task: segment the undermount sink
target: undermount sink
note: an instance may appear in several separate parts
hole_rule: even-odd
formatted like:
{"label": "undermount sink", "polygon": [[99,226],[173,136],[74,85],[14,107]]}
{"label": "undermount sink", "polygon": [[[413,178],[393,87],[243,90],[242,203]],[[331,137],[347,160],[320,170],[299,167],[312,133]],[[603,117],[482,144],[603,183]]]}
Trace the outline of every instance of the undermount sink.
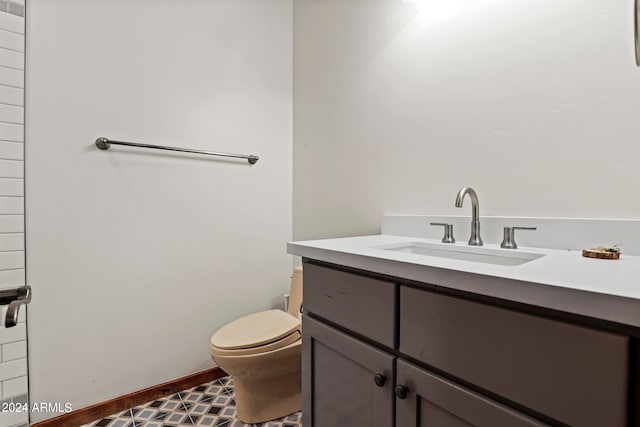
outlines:
{"label": "undermount sink", "polygon": [[441,244],[437,244],[418,242],[408,242],[398,244],[378,246],[373,248],[397,252],[444,258],[458,260],[508,266],[517,266],[535,260],[545,255],[541,254],[528,252],[494,249],[482,247],[467,247]]}

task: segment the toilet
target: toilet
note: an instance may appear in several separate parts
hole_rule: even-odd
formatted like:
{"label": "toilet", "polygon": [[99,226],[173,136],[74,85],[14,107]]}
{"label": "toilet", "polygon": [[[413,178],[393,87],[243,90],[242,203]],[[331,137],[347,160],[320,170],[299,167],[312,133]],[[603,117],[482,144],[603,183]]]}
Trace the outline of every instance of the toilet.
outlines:
{"label": "toilet", "polygon": [[210,353],[215,363],[234,378],[235,386],[236,415],[239,420],[247,424],[260,423],[283,417],[301,410],[301,323],[299,318],[302,299],[302,267],[295,267],[291,282],[288,311],[276,310],[268,310],[248,315],[227,324],[214,333],[210,341]]}

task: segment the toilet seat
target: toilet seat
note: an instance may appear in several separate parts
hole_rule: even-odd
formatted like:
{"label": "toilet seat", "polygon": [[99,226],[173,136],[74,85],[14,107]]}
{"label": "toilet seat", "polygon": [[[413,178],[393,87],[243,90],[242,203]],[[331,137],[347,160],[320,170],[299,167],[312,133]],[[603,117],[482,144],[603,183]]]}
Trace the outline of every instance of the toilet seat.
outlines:
{"label": "toilet seat", "polygon": [[224,356],[237,356],[257,354],[275,350],[290,345],[301,339],[301,325],[299,320],[281,310],[268,310],[249,315],[236,320],[222,327],[210,339],[210,349],[212,354]]}
{"label": "toilet seat", "polygon": [[210,343],[210,351],[213,356],[250,356],[265,353],[283,348],[301,341],[301,333],[297,331],[286,337],[268,344],[256,347],[252,347],[243,349],[239,349],[229,350],[221,349]]}

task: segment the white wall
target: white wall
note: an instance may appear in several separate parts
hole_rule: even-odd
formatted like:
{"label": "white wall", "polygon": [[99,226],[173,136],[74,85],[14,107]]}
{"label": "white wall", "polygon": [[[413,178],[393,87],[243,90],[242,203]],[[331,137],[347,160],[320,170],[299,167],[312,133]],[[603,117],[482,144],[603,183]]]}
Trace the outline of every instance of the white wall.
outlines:
{"label": "white wall", "polygon": [[[211,367],[207,341],[218,327],[239,316],[279,304],[281,295],[288,289],[292,263],[284,245],[291,237],[291,42],[291,0],[137,1],[30,0],[27,19],[27,224],[27,277],[34,290],[29,316],[30,397],[32,402],[70,402],[75,409]],[[259,155],[262,159],[253,167],[242,161],[217,161],[199,156],[171,154],[115,147],[106,152],[95,149],[94,140],[101,136],[123,140]],[[34,414],[33,422],[58,414]]]}
{"label": "white wall", "polygon": [[296,0],[294,10],[294,239],[377,233],[382,213],[470,214],[470,208],[455,209],[455,195],[461,186],[473,186],[479,194],[481,215],[640,218],[640,200],[636,191],[640,173],[640,71],[633,58],[633,0],[614,1],[606,0],[421,0],[410,2],[398,0]]}
{"label": "white wall", "polygon": [[[24,223],[24,23],[23,4],[0,2],[0,289],[14,288],[25,284]],[[19,323],[13,328],[4,328],[4,322],[7,308],[5,305],[0,312],[0,401],[6,402],[15,401],[24,402],[27,391],[27,351],[25,315],[25,307],[19,310]],[[0,426],[27,425],[28,413],[5,412],[0,412]]]}

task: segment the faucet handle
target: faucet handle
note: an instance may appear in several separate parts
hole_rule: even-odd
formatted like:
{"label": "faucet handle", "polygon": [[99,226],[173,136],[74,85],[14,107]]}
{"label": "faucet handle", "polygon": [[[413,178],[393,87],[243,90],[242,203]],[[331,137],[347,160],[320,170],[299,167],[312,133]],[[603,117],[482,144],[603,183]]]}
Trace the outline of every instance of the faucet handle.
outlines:
{"label": "faucet handle", "polygon": [[510,226],[506,226],[503,231],[504,235],[503,240],[501,244],[501,248],[513,249],[517,249],[517,245],[515,241],[515,230],[537,230],[537,227],[528,227]]}
{"label": "faucet handle", "polygon": [[444,235],[442,241],[444,243],[455,243],[455,240],[453,236],[453,224],[432,222],[430,225],[435,226],[443,226],[444,228]]}

